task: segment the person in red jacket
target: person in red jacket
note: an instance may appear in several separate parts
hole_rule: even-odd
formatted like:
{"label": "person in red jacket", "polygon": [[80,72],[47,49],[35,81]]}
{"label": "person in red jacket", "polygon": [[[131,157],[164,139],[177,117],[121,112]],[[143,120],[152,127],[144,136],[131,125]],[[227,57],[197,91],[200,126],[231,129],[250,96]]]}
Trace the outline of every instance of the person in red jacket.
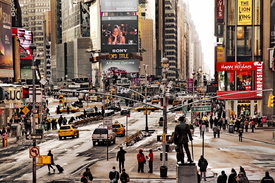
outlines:
{"label": "person in red jacket", "polygon": [[143,151],[144,150],[140,149],[138,155],[137,153],[138,168],[138,174],[139,172],[144,173],[144,165],[146,162],[145,155],[144,157]]}
{"label": "person in red jacket", "polygon": [[154,157],[152,148],[151,150],[150,148],[148,156],[145,157],[148,159],[149,165],[149,169],[148,173],[153,173],[153,163]]}

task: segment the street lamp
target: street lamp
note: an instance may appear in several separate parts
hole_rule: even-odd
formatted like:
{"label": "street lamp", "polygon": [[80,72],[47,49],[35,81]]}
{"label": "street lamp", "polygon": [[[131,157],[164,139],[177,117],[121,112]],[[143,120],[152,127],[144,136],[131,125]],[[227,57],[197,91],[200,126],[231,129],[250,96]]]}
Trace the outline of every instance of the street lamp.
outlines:
{"label": "street lamp", "polygon": [[162,140],[163,144],[162,149],[163,150],[162,153],[163,158],[162,159],[162,165],[160,168],[160,176],[163,177],[167,177],[167,173],[168,169],[166,165],[166,158],[164,158],[166,154],[166,143],[167,125],[167,105],[166,92],[168,80],[167,79],[167,75],[169,68],[169,62],[168,58],[162,58],[161,62],[162,66],[163,80],[162,78],[163,88],[163,131]]}
{"label": "street lamp", "polygon": [[[148,87],[147,72],[148,65],[143,64],[144,69],[145,73],[146,80],[145,89],[145,103],[147,103],[147,97],[148,91],[147,93]],[[146,112],[145,116],[146,124],[145,128],[145,132],[148,132],[148,115],[147,104],[145,107],[145,114]]]}

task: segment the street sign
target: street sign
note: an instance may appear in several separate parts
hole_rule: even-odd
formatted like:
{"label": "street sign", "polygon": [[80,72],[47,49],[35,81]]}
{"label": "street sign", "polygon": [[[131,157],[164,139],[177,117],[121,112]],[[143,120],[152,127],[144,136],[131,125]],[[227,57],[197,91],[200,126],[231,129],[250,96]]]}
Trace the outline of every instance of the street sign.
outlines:
{"label": "street sign", "polygon": [[112,125],[112,119],[111,118],[107,118],[103,120],[103,125],[106,126],[111,127]]}
{"label": "street sign", "polygon": [[26,107],[25,106],[23,110],[22,108],[22,112],[25,114],[29,113],[31,111]]}
{"label": "street sign", "polygon": [[191,108],[191,111],[194,112],[211,112],[211,106],[209,105],[205,105],[207,106],[196,106]]}
{"label": "street sign", "polygon": [[29,149],[29,153],[31,159],[32,158],[36,157],[40,155],[39,147],[35,146],[34,147],[30,147]]}

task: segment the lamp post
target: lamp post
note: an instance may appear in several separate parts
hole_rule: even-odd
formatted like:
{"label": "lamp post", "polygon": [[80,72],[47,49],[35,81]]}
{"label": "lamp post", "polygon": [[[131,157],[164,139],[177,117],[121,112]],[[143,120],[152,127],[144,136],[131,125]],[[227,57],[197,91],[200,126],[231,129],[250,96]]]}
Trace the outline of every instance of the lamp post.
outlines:
{"label": "lamp post", "polygon": [[[32,133],[34,133],[36,128],[35,119],[34,120],[35,116],[35,113],[36,109],[35,111],[36,105],[35,107],[36,100],[36,96],[35,79],[35,72],[36,68],[35,65],[34,50],[36,50],[36,45],[32,43],[30,46],[30,48],[32,51],[32,68],[31,66],[32,72],[32,81],[33,89],[32,93],[33,92],[32,96],[33,101],[31,102],[33,102],[32,111],[32,131],[33,129]],[[33,183],[36,183],[36,157],[33,157]],[[36,147],[36,141],[34,137],[33,142],[33,147]]]}
{"label": "lamp post", "polygon": [[160,169],[160,176],[163,177],[167,177],[167,173],[168,169],[166,165],[166,143],[167,125],[167,101],[166,97],[167,81],[167,73],[169,69],[169,62],[168,58],[162,58],[161,62],[162,66],[162,70],[163,76],[162,82],[164,87],[163,88],[164,91],[163,92],[163,128],[162,143],[163,141],[162,152],[162,165]]}
{"label": "lamp post", "polygon": [[[147,93],[148,87],[147,72],[148,65],[143,64],[144,69],[145,73],[146,80],[145,89],[145,103],[147,103],[147,97],[148,91]],[[146,124],[145,128],[145,132],[148,132],[148,115],[147,104],[145,107],[145,114],[146,112],[145,117]]]}

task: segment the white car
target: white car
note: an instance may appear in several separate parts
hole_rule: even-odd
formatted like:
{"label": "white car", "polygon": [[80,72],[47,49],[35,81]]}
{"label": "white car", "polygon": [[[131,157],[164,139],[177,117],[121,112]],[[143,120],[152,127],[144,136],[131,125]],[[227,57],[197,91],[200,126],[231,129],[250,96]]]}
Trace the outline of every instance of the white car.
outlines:
{"label": "white car", "polygon": [[180,117],[185,115],[183,114],[176,114],[174,120],[176,121],[174,122],[178,122]]}

